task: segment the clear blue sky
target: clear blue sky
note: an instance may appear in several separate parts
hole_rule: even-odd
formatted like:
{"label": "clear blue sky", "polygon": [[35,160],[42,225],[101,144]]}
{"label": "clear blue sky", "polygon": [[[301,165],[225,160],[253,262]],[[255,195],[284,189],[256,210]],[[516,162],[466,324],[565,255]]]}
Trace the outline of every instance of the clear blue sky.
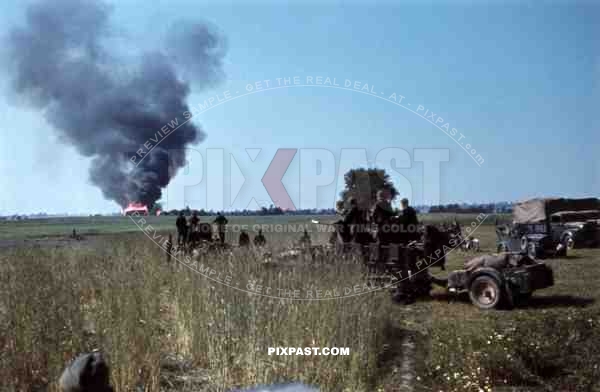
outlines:
{"label": "clear blue sky", "polygon": [[[368,160],[373,161],[379,150],[392,147],[408,151],[408,162],[396,161],[397,171],[391,171],[401,194],[411,197],[413,204],[515,200],[538,196],[598,196],[600,192],[600,142],[598,117],[600,64],[598,16],[600,8],[589,2],[554,3],[547,5],[519,6],[495,2],[477,6],[466,2],[402,3],[380,2],[368,7],[358,2],[274,6],[275,2],[223,2],[161,1],[142,3],[130,1],[115,2],[113,17],[116,34],[125,51],[139,50],[159,42],[169,23],[181,18],[206,20],[218,26],[228,41],[224,82],[215,88],[190,95],[191,107],[228,90],[232,95],[242,95],[248,83],[297,76],[304,83],[307,76],[335,78],[342,87],[345,79],[369,84],[379,97],[387,98],[394,93],[405,97],[402,103],[416,110],[419,104],[437,115],[463,135],[462,145],[469,143],[485,161],[479,165],[448,135],[418,115],[382,99],[355,91],[313,87],[283,88],[244,96],[214,107],[193,119],[208,133],[206,141],[193,147],[200,153],[191,155],[189,168],[178,175],[164,197],[169,208],[181,208],[184,203],[197,208],[241,208],[271,203],[260,180],[277,148],[324,149],[332,152],[335,169],[326,160],[321,173],[336,175],[330,185],[321,187],[317,194],[310,190],[320,179],[306,172],[315,168],[316,151],[297,154],[283,180],[297,208],[331,208],[340,189],[339,165],[361,164],[341,159],[343,149],[366,148]],[[39,212],[108,212],[120,209],[115,203],[103,199],[100,191],[88,183],[88,161],[78,156],[72,147],[63,145],[39,112],[10,105],[5,94],[0,101],[0,214]],[[448,162],[442,162],[439,179],[415,160],[414,149],[448,150]],[[5,2],[8,10],[0,19],[4,30],[18,22],[25,8],[20,1]],[[209,181],[219,182],[218,162],[205,149],[224,149],[224,199]],[[239,176],[230,175],[230,153],[247,180],[231,207],[230,182],[239,183]],[[246,153],[245,148],[263,149],[253,163]],[[389,157],[377,165],[390,166]]]}

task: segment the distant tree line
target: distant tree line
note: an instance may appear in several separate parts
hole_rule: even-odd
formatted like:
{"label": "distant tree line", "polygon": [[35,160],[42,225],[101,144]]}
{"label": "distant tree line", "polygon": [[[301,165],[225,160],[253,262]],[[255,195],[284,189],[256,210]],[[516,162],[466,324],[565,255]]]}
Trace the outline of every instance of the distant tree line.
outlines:
{"label": "distant tree line", "polygon": [[201,209],[198,210],[189,208],[189,206],[182,210],[173,209],[162,213],[164,214],[171,215],[179,215],[180,212],[183,212],[185,216],[191,216],[195,211],[198,216],[214,216],[220,211],[224,215],[235,216],[263,216],[286,215],[335,215],[336,212],[334,208],[326,209],[298,209],[294,211],[285,211],[278,207],[271,205],[269,208],[263,207],[257,210],[251,210],[247,209],[241,210],[219,211]]}
{"label": "distant tree line", "polygon": [[428,211],[431,213],[508,213],[512,212],[512,205],[509,203],[501,203],[463,204],[452,203],[443,205],[437,205],[429,207]]}
{"label": "distant tree line", "polygon": [[[414,206],[420,213],[509,213],[512,211],[510,205],[490,203],[484,204],[460,204],[453,203],[449,204],[432,206]],[[337,210],[333,208],[327,209],[300,209],[293,211],[285,211],[278,207],[272,206],[269,208],[263,207],[257,210],[241,210],[221,211],[224,215],[235,216],[264,216],[287,215],[335,215]],[[215,216],[218,211],[201,209],[197,210],[188,208],[181,210],[174,209],[165,213],[169,215],[178,215],[182,210],[185,216],[191,216],[194,211],[199,216]]]}
{"label": "distant tree line", "polygon": [[[510,203],[502,202],[503,203],[463,204],[452,203],[448,204],[429,206],[417,205],[413,206],[421,213],[512,213],[512,207]],[[294,211],[285,211],[278,207],[272,205],[269,208],[263,207],[257,210],[241,210],[221,211],[224,215],[233,216],[263,216],[286,215],[336,215],[336,208],[322,209],[298,209]],[[182,210],[174,209],[167,211],[162,211],[162,215],[179,215],[180,211],[183,211],[185,216],[191,216],[194,211],[200,216],[215,216],[218,211],[201,209],[198,210],[192,209],[189,206]],[[43,213],[5,216],[0,216],[0,220],[16,220],[42,218],[49,218],[54,216]],[[102,216],[103,214],[89,215],[92,216]],[[120,215],[118,212],[112,215]]]}

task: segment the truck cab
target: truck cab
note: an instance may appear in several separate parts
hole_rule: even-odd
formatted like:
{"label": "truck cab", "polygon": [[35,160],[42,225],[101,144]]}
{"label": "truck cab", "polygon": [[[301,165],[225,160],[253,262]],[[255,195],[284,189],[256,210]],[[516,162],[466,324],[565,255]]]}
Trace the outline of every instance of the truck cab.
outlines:
{"label": "truck cab", "polygon": [[579,199],[549,198],[542,199],[538,198],[516,203],[513,208],[513,221],[511,225],[496,228],[498,240],[497,245],[498,252],[519,252],[528,254],[531,258],[543,258],[549,256],[566,256],[567,249],[572,249],[576,241],[583,242],[582,238],[592,238],[591,242],[600,240],[597,222],[592,218],[600,218],[600,214],[591,213],[594,211],[600,211],[600,200],[595,198]]}

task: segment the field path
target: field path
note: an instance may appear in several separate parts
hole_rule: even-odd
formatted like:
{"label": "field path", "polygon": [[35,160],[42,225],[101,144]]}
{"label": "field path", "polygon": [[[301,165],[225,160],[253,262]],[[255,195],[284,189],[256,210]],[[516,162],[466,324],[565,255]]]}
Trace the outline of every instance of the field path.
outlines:
{"label": "field path", "polygon": [[394,315],[394,319],[387,332],[390,345],[391,356],[390,361],[384,366],[388,368],[389,372],[384,383],[384,390],[392,392],[405,392],[422,391],[423,387],[419,378],[419,372],[423,371],[421,363],[425,358],[428,347],[428,337],[422,333],[432,321],[430,306],[427,302],[417,300],[416,304],[406,305],[397,304],[397,310]]}
{"label": "field path", "polygon": [[399,387],[399,391],[404,392],[410,392],[414,391],[414,378],[416,377],[414,360],[415,348],[415,343],[410,334],[405,334],[401,344],[402,352],[400,370],[400,375],[401,383]]}

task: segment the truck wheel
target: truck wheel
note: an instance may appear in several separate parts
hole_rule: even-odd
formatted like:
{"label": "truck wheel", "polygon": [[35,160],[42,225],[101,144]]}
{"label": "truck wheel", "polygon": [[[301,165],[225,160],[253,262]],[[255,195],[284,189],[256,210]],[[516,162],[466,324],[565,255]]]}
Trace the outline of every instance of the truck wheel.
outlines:
{"label": "truck wheel", "polygon": [[496,307],[500,304],[502,293],[501,287],[498,281],[492,277],[485,274],[474,279],[469,288],[469,297],[474,305],[481,309],[491,309]]}
{"label": "truck wheel", "polygon": [[573,237],[571,234],[567,234],[564,238],[562,242],[566,247],[566,249],[571,250],[575,249],[574,248],[574,242]]}
{"label": "truck wheel", "polygon": [[499,244],[497,248],[497,253],[504,253],[508,252],[507,246],[503,243],[501,244]]}
{"label": "truck wheel", "polygon": [[522,251],[528,251],[529,247],[529,241],[526,235],[521,238],[521,242],[520,246]]}
{"label": "truck wheel", "polygon": [[537,257],[537,253],[535,243],[531,242],[528,245],[527,250],[527,254],[530,258],[535,260]]}
{"label": "truck wheel", "polygon": [[563,244],[565,243],[562,243],[559,245],[560,249],[557,249],[556,256],[561,257],[566,257],[567,255],[567,247]]}

